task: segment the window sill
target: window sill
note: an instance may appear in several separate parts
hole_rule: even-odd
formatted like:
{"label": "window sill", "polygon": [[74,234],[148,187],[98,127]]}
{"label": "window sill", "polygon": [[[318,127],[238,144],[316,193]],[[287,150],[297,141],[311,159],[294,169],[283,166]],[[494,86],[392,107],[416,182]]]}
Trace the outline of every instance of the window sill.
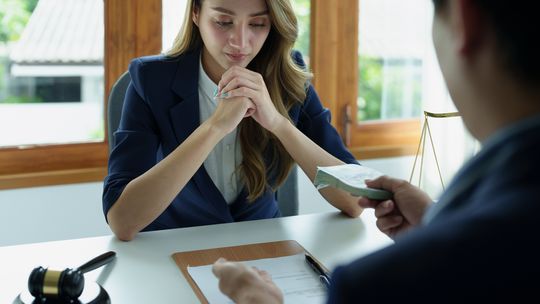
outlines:
{"label": "window sill", "polygon": [[89,182],[103,181],[103,180],[107,173],[107,167],[95,167],[93,168],[86,168],[67,170],[47,171],[5,175],[0,175],[0,190],[21,188],[43,186]]}
{"label": "window sill", "polygon": [[355,148],[349,149],[356,159],[361,160],[394,157],[415,155],[418,147],[416,143],[413,145],[404,145],[386,146],[382,146],[359,148]]}

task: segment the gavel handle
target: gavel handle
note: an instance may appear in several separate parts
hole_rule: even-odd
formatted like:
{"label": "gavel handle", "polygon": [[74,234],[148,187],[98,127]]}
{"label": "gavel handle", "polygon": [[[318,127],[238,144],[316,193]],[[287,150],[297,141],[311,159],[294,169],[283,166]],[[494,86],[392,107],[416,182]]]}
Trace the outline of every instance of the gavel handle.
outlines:
{"label": "gavel handle", "polygon": [[77,269],[84,273],[91,271],[104,265],[108,263],[114,259],[116,254],[114,251],[110,251],[96,257],[89,261],[84,264]]}

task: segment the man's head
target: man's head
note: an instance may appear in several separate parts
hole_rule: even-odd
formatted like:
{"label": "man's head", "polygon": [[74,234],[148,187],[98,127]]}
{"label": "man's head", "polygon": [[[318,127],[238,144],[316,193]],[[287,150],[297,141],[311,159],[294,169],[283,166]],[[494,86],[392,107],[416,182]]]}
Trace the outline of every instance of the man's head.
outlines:
{"label": "man's head", "polygon": [[[500,48],[502,59],[508,68],[518,77],[524,81],[533,81],[537,84],[540,79],[540,43],[535,42],[540,36],[540,28],[539,15],[536,1],[524,0],[509,1],[507,0],[467,0],[472,3],[470,5],[475,7],[481,11],[479,17],[485,18],[492,28],[494,32],[498,47]],[[433,0],[436,13],[442,14],[451,1],[460,2],[453,0]]]}
{"label": "man's head", "polygon": [[[538,20],[535,1],[525,0],[508,1],[504,0],[433,0],[435,7],[435,16],[433,24],[433,37],[435,48],[443,74],[454,102],[461,113],[467,126],[473,135],[482,140],[501,127],[528,115],[535,114],[540,106],[538,96],[538,89],[540,82],[540,49],[534,40],[538,35]],[[508,108],[509,105],[516,107],[516,111],[497,112],[501,108]]]}

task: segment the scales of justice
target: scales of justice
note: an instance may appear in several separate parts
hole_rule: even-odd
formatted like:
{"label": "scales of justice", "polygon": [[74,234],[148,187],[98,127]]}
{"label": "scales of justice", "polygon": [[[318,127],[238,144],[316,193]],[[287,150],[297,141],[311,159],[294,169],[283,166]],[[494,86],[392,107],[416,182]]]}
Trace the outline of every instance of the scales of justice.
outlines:
{"label": "scales of justice", "polygon": [[427,138],[428,137],[433,154],[435,162],[438,175],[442,186],[442,190],[444,191],[445,187],[439,163],[437,156],[432,134],[431,129],[429,125],[429,118],[438,119],[445,118],[458,117],[460,116],[459,112],[452,112],[436,113],[432,112],[424,111],[424,120],[419,143],[414,161],[412,170],[409,181],[412,185],[413,183],[414,174],[417,166],[418,159],[420,158],[418,180],[417,186],[421,189],[421,184],[425,158],[424,155]]}

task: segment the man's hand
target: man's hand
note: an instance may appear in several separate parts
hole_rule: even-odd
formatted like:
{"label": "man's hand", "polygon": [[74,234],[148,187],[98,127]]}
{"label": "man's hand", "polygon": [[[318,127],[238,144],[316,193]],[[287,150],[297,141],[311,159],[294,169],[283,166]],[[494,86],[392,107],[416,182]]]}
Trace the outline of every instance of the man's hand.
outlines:
{"label": "man's hand", "polygon": [[214,274],[219,280],[219,287],[221,291],[235,302],[241,304],[250,303],[278,304],[283,303],[283,296],[281,291],[270,278],[269,274],[265,271],[259,270],[255,268],[245,266],[243,263],[235,262],[230,262],[221,257],[214,264],[212,270]]}
{"label": "man's hand", "polygon": [[379,201],[362,198],[358,201],[360,206],[366,208],[374,208],[377,219],[377,227],[383,232],[392,238],[414,226],[419,224],[427,208],[432,202],[431,198],[424,192],[420,189],[403,180],[383,176],[370,181],[365,181],[368,187],[387,190],[393,193],[393,200]]}

